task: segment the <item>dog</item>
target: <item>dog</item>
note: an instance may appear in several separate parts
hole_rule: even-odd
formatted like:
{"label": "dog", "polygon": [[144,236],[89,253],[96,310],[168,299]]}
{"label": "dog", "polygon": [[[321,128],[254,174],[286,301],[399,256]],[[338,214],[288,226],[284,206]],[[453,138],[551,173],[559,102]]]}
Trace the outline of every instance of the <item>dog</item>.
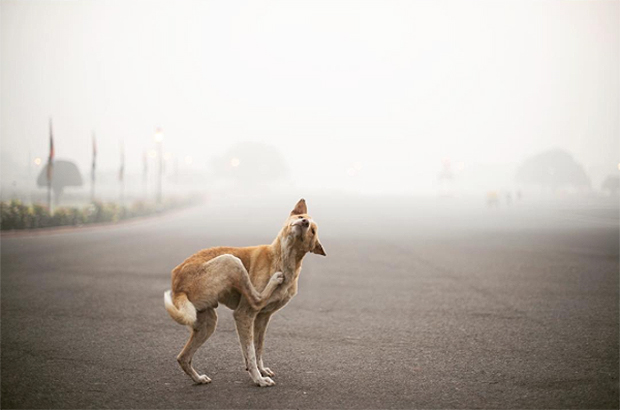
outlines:
{"label": "dog", "polygon": [[318,226],[308,214],[305,200],[301,199],[297,203],[274,241],[269,245],[238,248],[230,247],[217,247],[201,250],[173,269],[171,290],[164,292],[165,309],[175,321],[190,328],[192,334],[177,358],[179,364],[195,383],[202,384],[212,382],[208,376],[198,374],[192,365],[192,359],[196,351],[215,331],[217,320],[216,309],[220,303],[232,309],[237,332],[247,371],[255,384],[262,387],[274,385],[274,372],[264,365],[262,356],[266,330],[272,315],[287,304],[297,294],[299,277],[304,256],[309,252],[326,257],[324,249],[318,238]]}

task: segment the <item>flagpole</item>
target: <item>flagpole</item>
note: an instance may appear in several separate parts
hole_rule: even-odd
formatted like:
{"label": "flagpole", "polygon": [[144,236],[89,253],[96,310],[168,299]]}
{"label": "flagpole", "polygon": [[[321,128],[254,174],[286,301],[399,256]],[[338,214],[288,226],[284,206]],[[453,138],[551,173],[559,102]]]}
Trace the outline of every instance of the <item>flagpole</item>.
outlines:
{"label": "flagpole", "polygon": [[48,160],[47,172],[48,190],[48,207],[50,214],[53,214],[52,191],[53,166],[54,154],[53,134],[52,127],[52,120],[50,117],[49,122],[50,144],[50,150]]}
{"label": "flagpole", "polygon": [[28,192],[28,200],[31,205],[32,203],[32,190],[31,186],[32,182],[31,183],[32,175],[32,159],[31,148],[29,145],[28,150],[28,182],[27,186]]}
{"label": "flagpole", "polygon": [[[53,214],[52,196],[51,191],[51,180],[48,180],[48,188],[47,197],[48,207],[50,214]],[[48,168],[51,166],[48,162]]]}
{"label": "flagpole", "polygon": [[125,160],[124,145],[122,141],[121,142],[121,163],[119,172],[120,192],[120,206],[122,207],[124,203],[124,172]]}
{"label": "flagpole", "polygon": [[155,141],[157,145],[158,152],[157,152],[159,164],[158,171],[158,184],[157,195],[156,199],[157,205],[161,205],[162,201],[162,189],[163,167],[163,133],[161,128],[156,128]]}
{"label": "flagpole", "polygon": [[96,177],[95,173],[96,169],[96,156],[97,152],[96,145],[96,139],[94,131],[92,133],[93,153],[91,171],[91,203],[94,203],[95,199],[95,185]]}
{"label": "flagpole", "polygon": [[148,152],[144,151],[143,156],[143,181],[142,179],[143,187],[143,196],[145,201],[147,200],[148,190],[147,191],[148,177],[148,160],[147,153]]}

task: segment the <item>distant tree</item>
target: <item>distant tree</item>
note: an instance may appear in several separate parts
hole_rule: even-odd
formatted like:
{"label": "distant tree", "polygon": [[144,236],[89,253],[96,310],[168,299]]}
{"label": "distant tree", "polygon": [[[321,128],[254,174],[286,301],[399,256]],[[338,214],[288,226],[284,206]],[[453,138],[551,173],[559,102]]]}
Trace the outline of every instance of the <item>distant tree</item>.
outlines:
{"label": "distant tree", "polygon": [[611,175],[607,176],[602,185],[602,189],[606,191],[609,191],[610,195],[618,195],[618,194],[620,190],[620,177],[616,175]]}
{"label": "distant tree", "polygon": [[252,185],[273,182],[287,178],[290,172],[289,168],[283,156],[276,147],[262,143],[254,142],[242,142],[233,146],[226,151],[223,156],[215,159],[212,164],[215,176],[219,177],[232,179],[242,184]]}
{"label": "distant tree", "polygon": [[[62,195],[64,188],[74,186],[82,186],[83,184],[82,178],[78,168],[73,162],[64,160],[55,160],[53,166],[52,188],[54,195],[54,202],[58,204]],[[47,165],[41,171],[37,179],[37,185],[40,187],[48,187],[47,172]]]}
{"label": "distant tree", "polygon": [[585,188],[590,188],[590,180],[583,168],[568,152],[560,149],[553,149],[526,159],[517,171],[516,178],[519,183],[537,185],[548,188],[555,189],[564,187]]}

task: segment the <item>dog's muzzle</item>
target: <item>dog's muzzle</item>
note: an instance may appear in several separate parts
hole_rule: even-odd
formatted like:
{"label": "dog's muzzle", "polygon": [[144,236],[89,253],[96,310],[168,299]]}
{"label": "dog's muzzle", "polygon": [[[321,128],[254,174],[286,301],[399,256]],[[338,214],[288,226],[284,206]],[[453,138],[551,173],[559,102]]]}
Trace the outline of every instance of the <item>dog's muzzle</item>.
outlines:
{"label": "dog's muzzle", "polygon": [[301,219],[298,219],[291,223],[291,226],[300,226],[304,228],[308,228],[310,224],[309,220],[305,218]]}
{"label": "dog's muzzle", "polygon": [[301,219],[298,219],[294,221],[291,225],[295,230],[297,234],[301,234],[307,230],[310,224],[309,220],[305,218]]}

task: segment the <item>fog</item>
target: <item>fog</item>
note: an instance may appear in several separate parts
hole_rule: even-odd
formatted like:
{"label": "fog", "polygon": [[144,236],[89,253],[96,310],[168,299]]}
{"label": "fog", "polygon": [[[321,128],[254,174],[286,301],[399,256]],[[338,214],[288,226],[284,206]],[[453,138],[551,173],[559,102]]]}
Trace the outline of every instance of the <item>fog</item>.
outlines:
{"label": "fog", "polygon": [[[311,193],[343,192],[368,195],[482,195],[489,191],[513,191],[522,187],[515,181],[516,170],[527,158],[550,149],[564,149],[584,168],[596,192],[607,175],[618,174],[620,122],[620,4],[616,1],[487,1],[251,2],[5,1],[1,2],[1,133],[3,199],[34,188],[34,180],[47,160],[49,143],[48,120],[52,118],[56,158],[75,161],[86,183],[78,193],[88,196],[93,132],[96,136],[99,193],[115,195],[115,176],[120,166],[120,146],[125,147],[127,190],[137,196],[154,193],[156,161],[155,129],[161,127],[166,165],[165,192],[197,190],[216,193],[222,190],[266,193],[260,175],[269,174],[269,188],[307,197]],[[146,186],[142,181],[144,153],[148,157]],[[235,175],[251,162],[250,178]],[[447,170],[450,178],[440,177]]]}

